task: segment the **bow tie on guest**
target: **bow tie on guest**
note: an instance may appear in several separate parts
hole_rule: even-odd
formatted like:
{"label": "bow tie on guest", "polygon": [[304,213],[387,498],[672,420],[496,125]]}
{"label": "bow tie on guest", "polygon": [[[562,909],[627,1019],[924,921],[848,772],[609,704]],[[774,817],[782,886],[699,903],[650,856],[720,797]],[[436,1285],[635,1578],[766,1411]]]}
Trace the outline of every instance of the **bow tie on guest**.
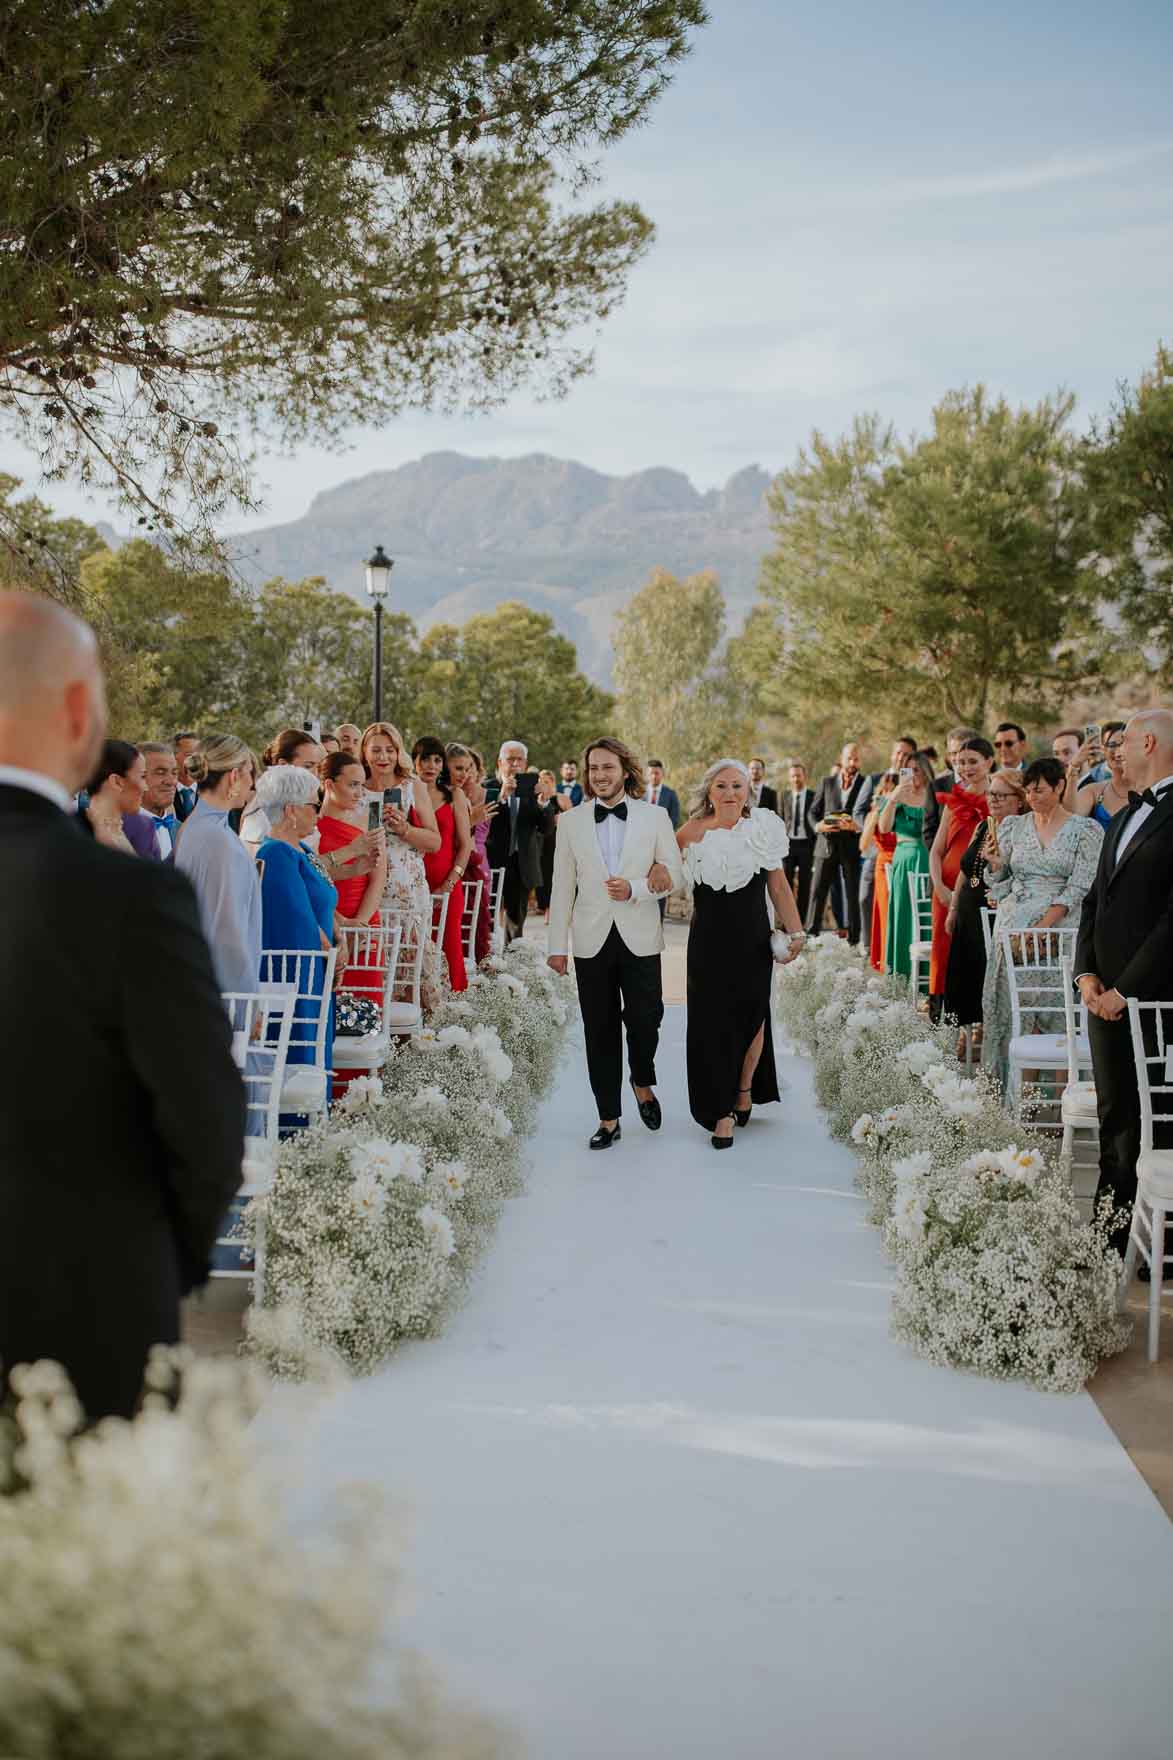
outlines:
{"label": "bow tie on guest", "polygon": [[1141,792],[1129,791],[1128,796],[1129,809],[1134,811],[1142,805],[1156,806],[1163,798],[1168,789],[1164,789],[1155,794],[1151,788]]}
{"label": "bow tie on guest", "polygon": [[178,828],[178,822],[174,813],[151,815],[153,822],[167,830],[170,836],[174,839]]}
{"label": "bow tie on guest", "polygon": [[628,815],[626,802],[622,802],[613,808],[609,808],[601,803],[595,802],[595,823],[604,823],[610,816],[625,821]]}

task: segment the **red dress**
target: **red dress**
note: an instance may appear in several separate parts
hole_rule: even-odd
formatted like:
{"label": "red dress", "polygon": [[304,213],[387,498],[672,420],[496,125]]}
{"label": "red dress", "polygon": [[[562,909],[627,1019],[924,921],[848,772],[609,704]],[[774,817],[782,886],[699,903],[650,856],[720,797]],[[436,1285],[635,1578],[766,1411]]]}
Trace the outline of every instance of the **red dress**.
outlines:
{"label": "red dress", "polygon": [[[381,958],[370,960],[359,966],[348,967],[341,981],[342,986],[358,994],[372,995],[381,1005],[383,994],[383,965]],[[328,815],[323,815],[318,819],[319,851],[323,856],[348,845],[364,834],[360,828]],[[342,917],[353,918],[360,909],[370,878],[369,873],[349,878],[335,876],[334,881],[338,895],[337,912]],[[380,917],[377,910],[370,918],[370,927],[380,927]]]}
{"label": "red dress", "polygon": [[[458,880],[449,893],[447,916],[442,949],[447,962],[451,988],[455,992],[468,988],[463,951],[463,928],[462,924],[464,900],[463,882]],[[436,810],[436,823],[442,837],[439,849],[424,855],[424,864],[429,890],[435,893],[451,872],[455,858],[456,832],[454,808],[449,802],[443,802]]]}
{"label": "red dress", "polygon": [[[942,809],[948,816],[946,840],[942,854],[942,884],[952,892],[960,871],[961,858],[966,853],[978,825],[989,813],[988,799],[985,794],[977,795],[955,786],[952,791],[939,797]],[[930,996],[943,996],[951,942],[946,926],[948,911],[934,891],[932,909],[932,942],[930,964]]]}
{"label": "red dress", "polygon": [[897,842],[896,832],[885,833],[877,829],[872,833],[877,849],[869,956],[870,964],[881,975],[886,971],[885,961],[888,917],[890,866]]}

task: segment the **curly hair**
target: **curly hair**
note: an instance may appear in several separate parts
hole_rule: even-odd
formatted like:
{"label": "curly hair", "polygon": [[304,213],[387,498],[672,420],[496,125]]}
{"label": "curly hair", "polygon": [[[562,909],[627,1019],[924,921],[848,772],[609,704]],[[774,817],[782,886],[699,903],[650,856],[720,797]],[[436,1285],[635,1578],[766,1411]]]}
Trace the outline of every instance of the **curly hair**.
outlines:
{"label": "curly hair", "polygon": [[605,750],[618,759],[624,771],[624,791],[630,798],[643,798],[646,791],[644,774],[641,762],[625,743],[613,736],[600,736],[590,741],[585,748],[581,765],[582,783],[585,800],[594,798],[589,776],[589,763],[591,752],[597,749]]}

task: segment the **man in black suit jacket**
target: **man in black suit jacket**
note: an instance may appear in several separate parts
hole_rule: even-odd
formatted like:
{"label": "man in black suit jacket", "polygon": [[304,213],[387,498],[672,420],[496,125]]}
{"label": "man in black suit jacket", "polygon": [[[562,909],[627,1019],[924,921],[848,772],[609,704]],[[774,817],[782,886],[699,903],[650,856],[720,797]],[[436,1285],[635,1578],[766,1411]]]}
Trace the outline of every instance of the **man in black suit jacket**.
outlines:
{"label": "man in black suit jacket", "polygon": [[761,757],[750,759],[748,767],[750,783],[750,805],[778,813],[778,798],[777,791],[765,782],[766,770],[765,762]]}
{"label": "man in black suit jacket", "polygon": [[814,806],[818,834],[812,883],[812,896],[806,920],[807,933],[818,933],[836,876],[841,872],[846,890],[848,940],[857,946],[860,936],[859,878],[860,874],[860,828],[854,824],[848,829],[828,823],[829,816],[841,814],[851,817],[866,782],[859,768],[859,748],[857,742],[848,742],[842,749],[839,772],[823,779]]}
{"label": "man in black suit jacket", "polygon": [[527,770],[528,750],[523,741],[509,740],[500,747],[496,784],[486,790],[488,800],[499,803],[486,840],[486,853],[491,868],[505,869],[502,885],[502,911],[506,944],[523,934],[531,890],[542,885],[542,838],[547,826],[555,820],[557,811],[548,795],[538,789],[519,788],[517,778]]}
{"label": "man in black suit jacket", "polygon": [[231,1036],[190,885],[175,869],[116,852],[81,834],[69,798],[89,773],[104,734],[105,702],[95,643],[87,627],[50,600],[0,593],[0,996],[0,1060],[8,1074],[0,1120],[0,1397],[5,1368],[47,1356],[65,1365],[88,1417],[133,1414],[151,1345],[178,1342],[180,1297],[205,1280],[218,1225],[240,1184],[244,1125],[244,1089],[231,1055]]}
{"label": "man in black suit jacket", "polygon": [[1145,791],[1113,818],[1105,836],[1096,878],[1084,901],[1075,954],[1075,972],[1087,1010],[1097,1094],[1100,1143],[1100,1192],[1110,1191],[1121,1205],[1130,1206],[1135,1198],[1140,1127],[1139,1096],[1125,999],[1163,1000],[1173,996],[1173,712],[1158,709],[1141,712],[1130,719],[1123,737],[1124,775],[1134,791]]}
{"label": "man in black suit jacket", "polygon": [[817,834],[814,808],[815,792],[808,784],[805,765],[793,759],[788,767],[789,788],[783,795],[780,812],[789,837],[789,851],[783,862],[784,872],[795,894],[797,908],[801,919],[805,922],[809,901]]}

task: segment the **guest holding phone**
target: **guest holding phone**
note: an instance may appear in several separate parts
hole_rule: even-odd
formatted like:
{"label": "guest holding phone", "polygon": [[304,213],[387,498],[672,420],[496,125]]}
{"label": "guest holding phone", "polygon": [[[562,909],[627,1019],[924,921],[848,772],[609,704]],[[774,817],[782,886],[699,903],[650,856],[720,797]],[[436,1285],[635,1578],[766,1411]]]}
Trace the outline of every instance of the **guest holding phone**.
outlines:
{"label": "guest holding phone", "polygon": [[898,772],[899,780],[884,801],[875,827],[880,834],[895,834],[896,842],[889,869],[889,898],[885,950],[886,972],[908,978],[911,971],[911,944],[921,933],[914,914],[910,876],[929,871],[929,858],[923,835],[925,808],[932,795],[933,775],[931,766],[922,753],[915,754],[913,761]]}
{"label": "guest holding phone", "polygon": [[505,869],[502,891],[502,912],[506,945],[523,934],[531,890],[541,885],[541,839],[543,829],[554,814],[550,792],[542,787],[537,776],[526,773],[529,749],[519,740],[506,740],[500,749],[494,794],[500,809],[490,828],[487,847],[491,867]]}
{"label": "guest holding phone", "polygon": [[[1106,832],[1113,818],[1129,804],[1129,791],[1123,775],[1123,752],[1124,722],[1111,721],[1104,724],[1102,732],[1103,767],[1098,765],[1077,784],[1072,781],[1072,771],[1079,768],[1079,760],[1068,767],[1068,786],[1064,799],[1072,812],[1079,816],[1092,818]],[[1089,758],[1094,749],[1088,747]]]}
{"label": "guest holding phone", "polygon": [[939,1011],[946,986],[950,939],[948,920],[962,860],[978,828],[989,816],[987,793],[994,762],[994,748],[981,734],[969,735],[958,745],[953,761],[956,781],[944,801],[940,821],[930,849],[930,871],[933,882],[932,932],[929,991],[934,1014]]}
{"label": "guest holding phone", "polygon": [[478,965],[490,954],[492,941],[491,874],[485,846],[492,820],[498,810],[497,804],[488,801],[484,781],[484,762],[479,752],[458,742],[450,742],[446,748],[446,756],[453,787],[463,793],[468,806],[472,840],[466,876],[470,883],[479,880],[482,886],[474,944],[475,961]]}
{"label": "guest holding phone", "polygon": [[400,733],[392,724],[380,722],[367,727],[361,739],[360,752],[368,784],[363,804],[378,802],[387,836],[387,878],[380,910],[385,921],[389,915],[402,922],[404,947],[414,948],[421,936],[425,939],[420,998],[426,1014],[432,1012],[442,1000],[443,983],[439,953],[431,938],[432,905],[423,857],[440,849],[441,837],[427,790],[418,786]]}

